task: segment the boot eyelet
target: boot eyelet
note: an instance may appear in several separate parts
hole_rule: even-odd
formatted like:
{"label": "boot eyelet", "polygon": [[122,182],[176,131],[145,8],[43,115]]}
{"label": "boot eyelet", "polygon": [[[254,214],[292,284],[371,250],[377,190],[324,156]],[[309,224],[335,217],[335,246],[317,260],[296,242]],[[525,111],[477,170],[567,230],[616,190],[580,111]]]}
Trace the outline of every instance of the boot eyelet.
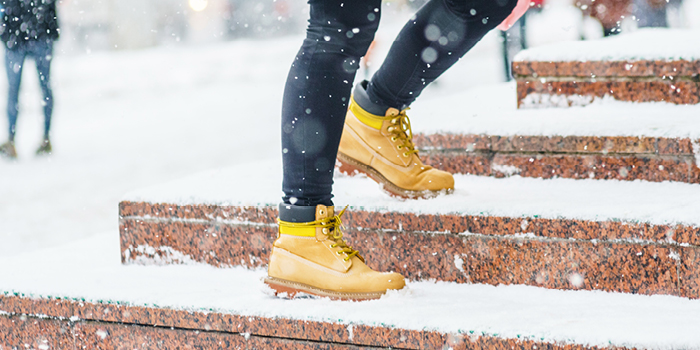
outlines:
{"label": "boot eyelet", "polygon": [[347,257],[343,260],[347,262],[348,260],[349,262],[349,257]]}
{"label": "boot eyelet", "polygon": [[395,137],[391,137],[391,141],[395,141],[398,139]]}
{"label": "boot eyelet", "polygon": [[408,157],[408,153],[406,152],[404,152],[403,155],[404,157]]}
{"label": "boot eyelet", "polygon": [[339,255],[341,254],[341,251],[336,251],[336,254]]}
{"label": "boot eyelet", "polygon": [[398,144],[397,149],[401,150],[399,149],[402,149],[402,147],[403,146],[399,145]]}
{"label": "boot eyelet", "polygon": [[319,214],[323,216],[324,214],[325,216],[325,211],[324,210],[320,210],[319,213]]}
{"label": "boot eyelet", "polygon": [[322,231],[324,234],[328,234],[329,231],[328,228],[323,228]]}

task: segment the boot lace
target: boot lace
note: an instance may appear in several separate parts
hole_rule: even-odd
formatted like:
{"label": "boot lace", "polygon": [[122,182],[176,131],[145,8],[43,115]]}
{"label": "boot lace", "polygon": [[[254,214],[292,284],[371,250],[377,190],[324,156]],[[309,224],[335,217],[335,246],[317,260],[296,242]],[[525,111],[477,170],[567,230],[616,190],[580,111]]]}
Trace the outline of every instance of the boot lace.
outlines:
{"label": "boot lace", "polygon": [[326,218],[310,222],[299,223],[282,221],[278,219],[278,224],[290,227],[303,228],[322,228],[322,232],[326,235],[328,239],[334,242],[331,246],[333,248],[339,247],[337,254],[345,253],[347,255],[343,260],[348,261],[352,256],[356,256],[364,261],[362,257],[358,255],[359,251],[355,250],[347,244],[347,243],[343,238],[343,234],[341,230],[342,225],[341,216],[346,212],[347,206],[339,213],[331,218]]}
{"label": "boot lace", "polygon": [[386,129],[391,135],[391,141],[399,141],[399,145],[396,146],[400,150],[404,150],[403,155],[405,157],[418,153],[412,140],[413,136],[410,121],[406,113],[407,108],[391,119],[389,123],[394,124]]}

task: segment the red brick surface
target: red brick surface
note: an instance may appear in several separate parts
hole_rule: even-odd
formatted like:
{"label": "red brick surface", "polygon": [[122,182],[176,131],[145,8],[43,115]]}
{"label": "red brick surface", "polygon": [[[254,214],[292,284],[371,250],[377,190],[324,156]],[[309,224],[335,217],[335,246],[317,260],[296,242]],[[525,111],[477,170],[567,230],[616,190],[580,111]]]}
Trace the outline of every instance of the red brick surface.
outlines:
{"label": "red brick surface", "polygon": [[[546,179],[555,177],[579,179],[590,179],[641,180],[657,182],[672,181],[691,183],[700,183],[700,169],[697,164],[692,144],[700,141],[683,138],[607,136],[508,136],[461,134],[416,134],[415,141],[423,160],[428,164],[451,173],[501,177],[513,175]],[[502,169],[510,169],[508,173]]]}
{"label": "red brick surface", "polygon": [[[680,225],[654,225],[642,223],[539,218],[535,217],[502,217],[453,214],[433,215],[350,209],[345,215],[346,237],[351,245],[362,252],[370,266],[376,269],[397,271],[414,280],[431,279],[462,283],[523,284],[556,289],[584,289],[646,294],[664,294],[700,298],[700,264],[695,264],[700,228]],[[237,207],[185,206],[122,202],[120,230],[123,263],[169,261],[171,249],[192,259],[216,266],[264,267],[277,232],[275,207]],[[189,222],[172,215],[177,212],[195,213],[209,221],[195,220]],[[219,220],[212,212],[225,213],[230,221]],[[572,284],[571,279],[577,275],[583,278],[581,285]],[[144,213],[159,215],[158,220],[142,218]],[[134,249],[140,246],[156,248],[150,251]],[[249,219],[243,222],[230,212]]]}
{"label": "red brick surface", "polygon": [[[513,73],[517,82],[517,91],[518,107],[522,106],[526,97],[532,94],[539,94],[574,97],[579,102],[586,100],[579,97],[603,97],[608,96],[622,101],[637,102],[667,102],[677,104],[700,104],[700,61],[678,61],[601,61],[579,62],[513,62]],[[547,102],[534,102],[535,105],[541,104],[547,107]]]}
{"label": "red brick surface", "polygon": [[[411,349],[494,349],[500,350],[553,349],[572,350],[601,348],[572,344],[549,343],[539,340],[501,338],[497,336],[479,335],[468,332],[464,334],[450,334],[431,331],[417,331],[394,328],[353,325],[353,336],[349,334],[348,325],[328,322],[313,322],[286,319],[240,316],[215,312],[199,312],[63,300],[9,296],[0,296],[0,311],[7,313],[0,316],[0,349],[235,349],[367,349],[388,348]],[[23,315],[43,315],[41,318]]]}

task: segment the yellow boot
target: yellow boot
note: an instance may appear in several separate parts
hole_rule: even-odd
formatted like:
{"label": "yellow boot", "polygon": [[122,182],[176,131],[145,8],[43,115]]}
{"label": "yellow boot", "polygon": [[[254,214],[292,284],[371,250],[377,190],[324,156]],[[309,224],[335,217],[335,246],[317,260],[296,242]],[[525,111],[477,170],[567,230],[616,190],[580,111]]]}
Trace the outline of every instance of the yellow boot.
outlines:
{"label": "yellow boot", "polygon": [[280,204],[279,232],[278,239],[274,242],[268,268],[268,277],[264,280],[277,294],[286,293],[290,298],[299,293],[304,293],[344,300],[364,300],[380,298],[388,290],[402,289],[405,285],[404,277],[397,273],[382,273],[373,270],[366,265],[363,258],[343,240],[340,228],[343,211],[334,216],[334,207],[322,205],[307,207]]}
{"label": "yellow boot", "polygon": [[404,198],[430,198],[443,193],[452,193],[454,189],[454,178],[450,173],[436,169],[422,162],[412,140],[412,133],[409,119],[405,112],[394,108],[383,108],[371,102],[363,86],[358,84],[351,99],[338,152],[341,172],[352,175],[357,172],[363,173],[382,185],[383,189],[392,195]]}

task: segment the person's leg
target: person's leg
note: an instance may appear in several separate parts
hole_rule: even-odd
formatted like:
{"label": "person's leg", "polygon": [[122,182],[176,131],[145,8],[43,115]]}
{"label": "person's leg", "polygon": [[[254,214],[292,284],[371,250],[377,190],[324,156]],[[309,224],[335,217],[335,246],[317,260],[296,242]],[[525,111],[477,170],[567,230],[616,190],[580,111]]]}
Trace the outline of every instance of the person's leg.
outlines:
{"label": "person's leg", "polygon": [[359,66],[360,59],[366,52],[372,41],[379,22],[381,0],[311,0],[310,20],[306,38],[291,67],[284,93],[282,111],[282,138],[284,177],[283,182],[284,202],[301,206],[332,205],[331,196],[335,160],[355,73]]}
{"label": "person's leg", "polygon": [[371,80],[367,90],[369,97],[375,102],[402,110],[409,106],[420,94],[424,88],[438,77],[455,63],[491,30],[499,24],[510,14],[517,3],[517,0],[431,0],[417,12],[414,18],[406,24],[394,42],[386,59]]}
{"label": "person's leg", "polygon": [[53,52],[53,42],[37,42],[32,53],[34,57],[38,74],[40,86],[43,94],[43,98],[42,102],[44,111],[44,141],[49,140],[49,136],[53,109],[54,104],[53,99],[53,95],[50,83],[50,71]]}
{"label": "person's leg", "polygon": [[406,24],[393,44],[385,61],[369,83],[364,81],[356,87],[350,105],[337,157],[341,165],[340,171],[349,174],[361,171],[380,184],[385,191],[394,196],[405,198],[427,198],[454,192],[454,179],[451,174],[432,167],[422,162],[415,147],[410,122],[404,110],[420,95],[424,88],[450,67],[482,38],[490,30],[494,28],[510,15],[518,0],[431,0]]}
{"label": "person's leg", "polygon": [[8,82],[8,89],[7,112],[9,124],[9,139],[12,143],[15,137],[18,112],[18,105],[19,91],[23,66],[26,55],[25,49],[16,47],[12,49],[5,49],[5,65]]}
{"label": "person's leg", "polygon": [[635,0],[634,2],[635,14],[639,28],[652,27],[668,27],[667,17],[667,13],[666,11],[667,7],[666,3],[659,4],[658,1],[654,2],[653,0]]}
{"label": "person's leg", "polygon": [[504,64],[505,80],[510,82],[512,78],[510,62],[510,51],[511,37],[507,31],[501,31],[500,36],[501,34],[502,46],[502,57]]}
{"label": "person's leg", "polygon": [[518,52],[527,48],[526,31],[526,21],[527,15],[525,15],[518,20],[513,27],[506,31],[501,31],[502,49],[506,81],[512,81],[512,62],[514,57]]}
{"label": "person's leg", "polygon": [[331,191],[334,165],[354,77],[360,61],[373,39],[378,23],[381,0],[311,0],[311,17],[306,39],[291,68],[285,89],[282,116],[283,178],[284,202],[279,207],[279,235],[273,244],[265,282],[278,294],[294,295],[300,292],[342,299],[377,299],[389,289],[400,289],[406,286],[402,275],[395,273],[379,273],[369,268],[362,257],[346,243],[340,230],[342,211],[336,215],[331,199]]}

